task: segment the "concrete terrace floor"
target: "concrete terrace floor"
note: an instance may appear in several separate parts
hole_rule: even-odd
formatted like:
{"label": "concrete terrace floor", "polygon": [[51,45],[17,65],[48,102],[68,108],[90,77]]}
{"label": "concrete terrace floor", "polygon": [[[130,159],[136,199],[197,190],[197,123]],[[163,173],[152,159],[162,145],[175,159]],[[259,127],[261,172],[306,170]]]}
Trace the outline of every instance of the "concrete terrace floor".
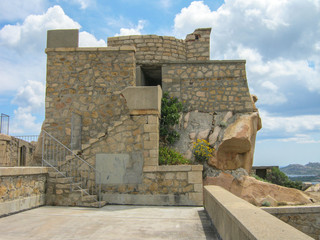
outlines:
{"label": "concrete terrace floor", "polygon": [[185,240],[193,239],[198,240],[207,239],[220,239],[212,227],[211,223],[203,207],[165,207],[108,205],[100,209],[73,207],[55,207],[47,206],[34,209],[8,216],[0,218],[0,240],[20,240],[24,239],[33,240],[68,240],[75,239],[79,240],[84,239],[92,240],[109,239],[128,239],[132,240],[139,239],[150,239]]}

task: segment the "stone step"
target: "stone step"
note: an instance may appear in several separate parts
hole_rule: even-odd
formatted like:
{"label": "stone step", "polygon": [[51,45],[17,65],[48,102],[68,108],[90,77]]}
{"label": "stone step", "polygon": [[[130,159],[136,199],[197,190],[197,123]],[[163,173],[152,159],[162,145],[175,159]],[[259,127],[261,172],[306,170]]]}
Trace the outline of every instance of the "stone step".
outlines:
{"label": "stone step", "polygon": [[97,200],[97,195],[86,195],[82,196],[82,201],[85,202],[89,202],[87,203],[92,202],[98,201]]}
{"label": "stone step", "polygon": [[97,208],[105,206],[107,203],[106,201],[102,201],[99,203],[100,202],[85,203],[85,202],[81,204],[81,206],[86,207],[93,207]]}
{"label": "stone step", "polygon": [[70,188],[74,190],[77,190],[80,186],[81,188],[81,183],[64,183],[59,184],[56,184],[56,189],[70,189]]}
{"label": "stone step", "polygon": [[50,183],[64,184],[68,183],[72,183],[73,179],[72,177],[60,177],[58,178],[49,178],[48,181]]}
{"label": "stone step", "polygon": [[60,173],[55,170],[53,171],[55,172],[51,172],[51,171],[48,173],[50,178],[64,178],[64,177],[66,174],[66,172],[62,172]]}

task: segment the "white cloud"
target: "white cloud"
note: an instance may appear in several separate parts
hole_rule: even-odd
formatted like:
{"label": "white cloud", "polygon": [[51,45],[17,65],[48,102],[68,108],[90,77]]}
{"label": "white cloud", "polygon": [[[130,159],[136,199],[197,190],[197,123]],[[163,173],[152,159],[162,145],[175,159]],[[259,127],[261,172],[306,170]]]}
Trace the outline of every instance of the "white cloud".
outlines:
{"label": "white cloud", "polygon": [[320,129],[320,115],[308,115],[292,116],[288,117],[274,116],[264,111],[260,111],[260,113],[263,123],[263,128],[264,130],[273,131],[279,131],[289,133],[297,133],[297,132],[301,133],[305,131],[319,131]]}
{"label": "white cloud", "polygon": [[36,117],[32,114],[31,109],[30,107],[25,108],[21,107],[18,107],[18,109],[14,110],[14,117],[12,118],[12,122],[10,119],[10,134],[15,135],[20,135],[35,134],[39,134],[41,129],[42,122],[37,122],[37,121]]}
{"label": "white cloud", "polygon": [[0,31],[0,45],[8,46],[15,49],[20,52],[32,51],[33,52],[43,52],[45,47],[46,39],[46,34],[47,30],[52,29],[61,29],[80,28],[81,26],[76,22],[66,15],[63,10],[60,6],[55,6],[48,9],[47,12],[41,15],[30,15],[26,18],[22,24],[17,23],[16,25],[5,25]]}
{"label": "white cloud", "polygon": [[95,0],[65,0],[66,2],[75,4],[80,5],[81,10],[82,9],[85,9],[93,5],[94,3],[95,5]]}
{"label": "white cloud", "polygon": [[99,40],[96,39],[95,36],[85,31],[79,33],[79,46],[82,47],[106,47],[107,45],[105,41],[101,39]]}
{"label": "white cloud", "polygon": [[145,22],[144,20],[139,20],[138,23],[138,25],[131,28],[122,28],[120,29],[120,33],[115,35],[115,36],[119,36],[136,35],[141,35],[141,30],[144,28]]}
{"label": "white cloud", "polygon": [[30,109],[31,112],[37,112],[42,110],[43,111],[44,110],[45,94],[45,85],[41,82],[36,81],[28,80],[25,86],[21,87],[18,91],[18,92],[12,102],[20,107],[26,108]]}
{"label": "white cloud", "polygon": [[40,13],[44,10],[46,5],[47,5],[47,0],[30,0],[26,1],[20,0],[1,0],[0,3],[1,14],[0,15],[0,20],[10,21],[23,19],[29,15],[31,14]]}

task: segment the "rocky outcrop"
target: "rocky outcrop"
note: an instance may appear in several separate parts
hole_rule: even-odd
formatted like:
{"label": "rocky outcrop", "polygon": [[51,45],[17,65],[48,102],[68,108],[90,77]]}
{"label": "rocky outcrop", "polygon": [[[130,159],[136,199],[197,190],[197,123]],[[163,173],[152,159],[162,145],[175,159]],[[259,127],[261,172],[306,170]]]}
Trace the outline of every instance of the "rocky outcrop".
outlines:
{"label": "rocky outcrop", "polygon": [[[213,132],[209,137],[209,142],[211,145],[217,145],[216,150],[214,154],[210,159],[208,163],[209,165],[218,169],[225,170],[231,170],[239,168],[244,168],[248,172],[250,172],[252,166],[255,144],[255,140],[257,131],[261,129],[262,126],[258,111],[253,113],[241,115],[237,117],[234,122],[227,126],[224,132],[223,137],[220,143],[215,144],[215,141],[217,141],[217,137],[221,128],[220,126],[216,126]],[[226,123],[226,120],[221,122]]]}
{"label": "rocky outcrop", "polygon": [[214,177],[207,176],[204,182],[204,185],[217,185],[222,187],[239,197],[257,206],[265,205],[268,202],[271,206],[284,205],[295,205],[308,204],[313,202],[308,195],[304,194],[303,192],[296,189],[283,187],[281,186],[256,180],[255,178],[243,175],[238,177],[234,176],[229,173],[221,172],[218,176]]}

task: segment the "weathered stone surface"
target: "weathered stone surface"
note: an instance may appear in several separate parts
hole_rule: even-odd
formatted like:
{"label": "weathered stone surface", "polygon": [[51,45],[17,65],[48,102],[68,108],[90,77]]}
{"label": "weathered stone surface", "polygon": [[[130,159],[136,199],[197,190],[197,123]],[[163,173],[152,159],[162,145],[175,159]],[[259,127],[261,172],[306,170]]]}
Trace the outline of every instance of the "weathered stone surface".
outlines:
{"label": "weathered stone surface", "polygon": [[228,126],[225,131],[223,139],[219,146],[216,150],[213,157],[209,160],[208,164],[218,169],[227,170],[235,169],[239,168],[243,168],[250,172],[252,166],[255,143],[256,134],[259,129],[261,129],[261,120],[258,113],[253,113],[249,115],[248,114],[240,116],[235,122]]}
{"label": "weathered stone surface", "polygon": [[239,197],[255,205],[260,206],[267,200],[272,206],[277,206],[278,203],[285,203],[288,205],[305,204],[312,203],[309,196],[300,191],[296,189],[288,188],[277,185],[256,180],[255,178],[247,176],[243,176],[237,179],[230,174],[221,172],[218,177],[207,177],[204,181],[204,185],[217,185],[222,187]]}

